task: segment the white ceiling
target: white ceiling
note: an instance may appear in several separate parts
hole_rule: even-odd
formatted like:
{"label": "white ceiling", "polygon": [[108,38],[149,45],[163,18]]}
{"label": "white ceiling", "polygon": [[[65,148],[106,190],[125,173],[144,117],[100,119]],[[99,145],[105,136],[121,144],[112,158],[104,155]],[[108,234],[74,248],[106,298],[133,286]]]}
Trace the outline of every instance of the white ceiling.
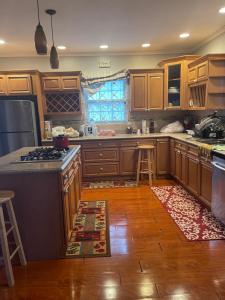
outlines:
{"label": "white ceiling", "polygon": [[[44,13],[45,9],[51,8],[56,9],[57,13],[54,18],[55,38],[56,45],[66,45],[68,50],[59,52],[65,55],[77,54],[86,55],[105,53],[123,54],[144,53],[182,53],[191,51],[204,41],[225,27],[225,15],[218,15],[218,9],[225,5],[225,0],[39,0],[41,12],[41,22],[44,27],[48,40],[48,45],[51,46],[50,31],[50,22],[49,17]],[[0,46],[0,56],[30,56],[35,55],[33,38],[37,21],[36,0],[9,0],[5,1],[1,1],[0,18],[0,39],[5,39],[7,44]],[[192,35],[186,40],[179,40],[179,34],[183,32],[188,32]],[[102,44],[109,44],[109,50],[101,50],[97,47]],[[150,42],[152,46],[146,50],[142,48],[140,44]]]}

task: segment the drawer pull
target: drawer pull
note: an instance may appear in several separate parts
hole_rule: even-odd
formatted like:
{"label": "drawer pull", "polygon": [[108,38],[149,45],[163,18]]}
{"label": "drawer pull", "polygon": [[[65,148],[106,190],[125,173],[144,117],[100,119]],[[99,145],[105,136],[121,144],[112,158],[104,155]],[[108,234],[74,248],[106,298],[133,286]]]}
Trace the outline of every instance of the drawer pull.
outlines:
{"label": "drawer pull", "polygon": [[104,155],[101,153],[99,153],[99,156],[102,157]]}
{"label": "drawer pull", "polygon": [[64,175],[64,179],[66,180],[70,177],[67,175],[68,174]]}
{"label": "drawer pull", "polygon": [[103,171],[103,168],[101,167],[98,169],[101,171]]}
{"label": "drawer pull", "polygon": [[102,143],[98,143],[98,146],[102,146]]}

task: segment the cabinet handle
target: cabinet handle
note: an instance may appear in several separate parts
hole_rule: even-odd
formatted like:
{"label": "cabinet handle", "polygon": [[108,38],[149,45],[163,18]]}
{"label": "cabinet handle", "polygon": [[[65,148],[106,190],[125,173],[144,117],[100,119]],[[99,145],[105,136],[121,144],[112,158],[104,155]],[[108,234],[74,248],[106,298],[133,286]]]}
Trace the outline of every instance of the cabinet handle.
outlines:
{"label": "cabinet handle", "polygon": [[103,170],[102,166],[101,168],[99,168],[100,171],[104,171]]}
{"label": "cabinet handle", "polygon": [[102,143],[98,143],[98,146],[102,146]]}
{"label": "cabinet handle", "polygon": [[65,176],[64,174],[64,179],[66,179],[67,180],[69,176],[66,174]]}
{"label": "cabinet handle", "polygon": [[99,153],[99,156],[102,157],[104,155],[101,153]]}

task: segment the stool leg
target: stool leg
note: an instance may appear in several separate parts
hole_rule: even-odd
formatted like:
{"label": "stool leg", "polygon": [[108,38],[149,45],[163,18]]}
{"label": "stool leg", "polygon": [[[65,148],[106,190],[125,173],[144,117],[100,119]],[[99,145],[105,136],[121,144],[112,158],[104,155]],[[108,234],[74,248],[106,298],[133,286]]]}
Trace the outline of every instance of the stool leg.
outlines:
{"label": "stool leg", "polygon": [[13,207],[11,200],[6,203],[7,210],[9,217],[10,222],[13,227],[14,225],[13,233],[14,239],[17,247],[19,246],[18,252],[20,260],[21,265],[26,265],[27,263],[23,248],[23,247],[20,235],[18,228],[16,219]]}
{"label": "stool leg", "polygon": [[11,262],[9,249],[8,244],[7,236],[6,231],[4,218],[3,211],[2,207],[0,207],[0,239],[2,247],[2,250],[4,262],[6,273],[8,284],[10,287],[14,285],[15,284],[13,272]]}
{"label": "stool leg", "polygon": [[152,186],[152,167],[151,169],[152,164],[151,159],[151,155],[150,150],[147,150],[147,157],[148,169],[149,181],[149,185]]}
{"label": "stool leg", "polygon": [[138,158],[137,171],[137,175],[136,182],[138,186],[139,183],[140,172],[141,162],[141,152],[139,149],[138,154]]}

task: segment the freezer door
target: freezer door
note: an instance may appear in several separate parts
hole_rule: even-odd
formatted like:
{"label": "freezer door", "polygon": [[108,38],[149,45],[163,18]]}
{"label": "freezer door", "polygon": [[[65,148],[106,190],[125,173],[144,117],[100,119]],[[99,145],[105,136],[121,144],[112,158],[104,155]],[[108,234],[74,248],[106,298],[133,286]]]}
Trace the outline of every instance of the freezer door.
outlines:
{"label": "freezer door", "polygon": [[30,131],[34,131],[34,128],[36,123],[35,118],[35,114],[34,105],[31,101],[27,100],[1,100],[0,103],[0,132],[11,132]]}
{"label": "freezer door", "polygon": [[33,132],[25,132],[21,133],[0,133],[0,156],[6,155],[7,154],[20,148],[28,146],[36,146],[34,134]]}

